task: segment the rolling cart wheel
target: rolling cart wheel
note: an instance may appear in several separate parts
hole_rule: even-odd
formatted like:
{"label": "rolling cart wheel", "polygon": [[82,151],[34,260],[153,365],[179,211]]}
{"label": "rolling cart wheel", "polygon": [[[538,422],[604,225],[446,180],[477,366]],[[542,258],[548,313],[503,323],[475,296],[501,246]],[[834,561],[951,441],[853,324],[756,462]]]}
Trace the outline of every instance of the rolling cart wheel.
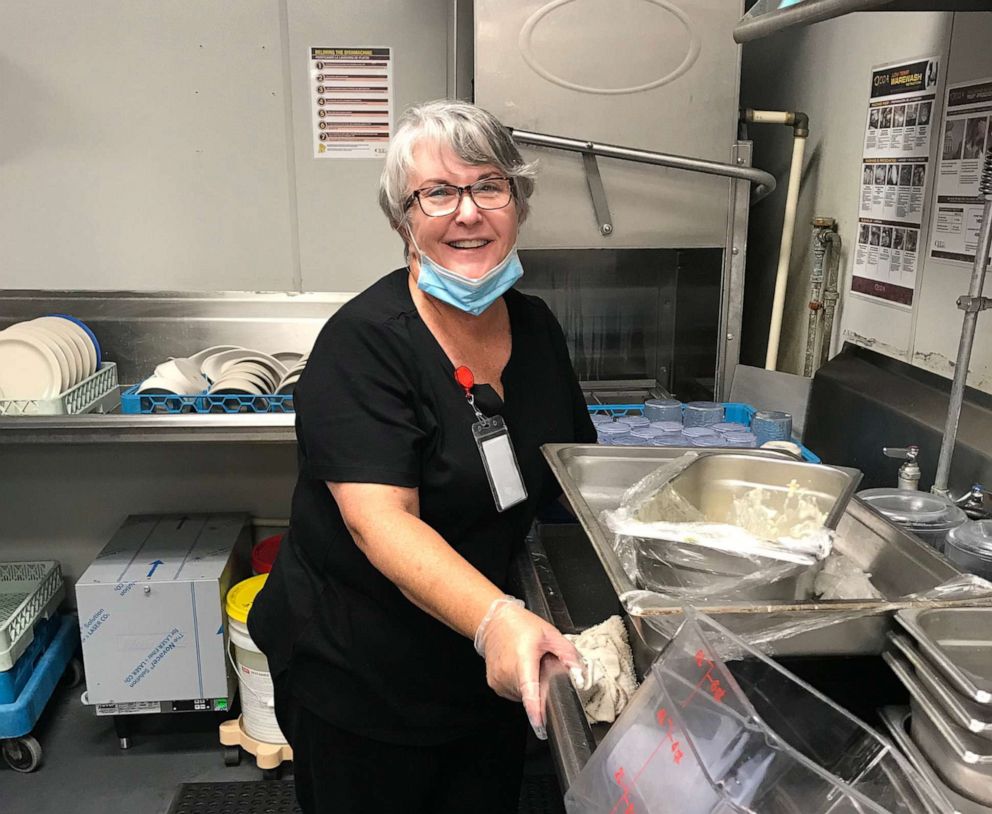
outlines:
{"label": "rolling cart wheel", "polygon": [[241,759],[241,749],[237,746],[228,746],[224,748],[224,762],[225,766],[231,767],[240,765]]}
{"label": "rolling cart wheel", "polygon": [[41,763],[43,751],[40,743],[33,737],[29,735],[23,737],[6,740],[2,742],[2,751],[5,762],[15,771],[26,773],[35,771]]}
{"label": "rolling cart wheel", "polygon": [[62,678],[62,685],[70,689],[77,687],[82,683],[84,676],[84,672],[82,662],[77,658],[72,658],[68,664]]}
{"label": "rolling cart wheel", "polygon": [[262,777],[263,781],[277,781],[280,777],[280,772],[281,766],[269,769],[262,769]]}

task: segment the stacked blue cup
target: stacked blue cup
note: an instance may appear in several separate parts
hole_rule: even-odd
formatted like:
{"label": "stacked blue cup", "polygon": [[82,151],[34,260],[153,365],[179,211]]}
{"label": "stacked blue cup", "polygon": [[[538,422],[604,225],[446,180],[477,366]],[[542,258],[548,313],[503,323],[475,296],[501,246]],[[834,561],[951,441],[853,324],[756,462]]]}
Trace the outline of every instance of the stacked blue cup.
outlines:
{"label": "stacked blue cup", "polygon": [[789,413],[778,411],[757,411],[752,421],[751,429],[756,437],[758,447],[770,441],[791,440],[792,430],[792,417]]}

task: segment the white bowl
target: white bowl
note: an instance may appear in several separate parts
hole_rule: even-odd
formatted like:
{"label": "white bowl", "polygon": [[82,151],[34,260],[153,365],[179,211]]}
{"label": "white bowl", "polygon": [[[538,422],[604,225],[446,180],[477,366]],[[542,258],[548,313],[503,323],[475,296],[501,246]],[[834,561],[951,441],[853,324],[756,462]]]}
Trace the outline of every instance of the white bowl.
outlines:
{"label": "white bowl", "polygon": [[233,349],[211,355],[203,360],[201,367],[204,374],[212,381],[216,381],[221,378],[225,367],[230,363],[243,360],[256,362],[265,366],[273,372],[277,381],[288,372],[287,367],[271,356],[260,351],[249,349]]}
{"label": "white bowl", "polygon": [[151,376],[143,381],[139,386],[136,393],[140,394],[155,395],[197,395],[200,391],[187,392],[181,385],[176,385],[172,380],[156,376]]}
{"label": "white bowl", "polygon": [[209,391],[211,395],[247,395],[254,396],[263,394],[261,389],[253,382],[247,379],[231,377],[219,380],[213,384]]}
{"label": "white bowl", "polygon": [[171,383],[177,393],[192,394],[199,393],[208,388],[208,383],[196,364],[185,358],[175,358],[157,365],[154,372],[155,377]]}

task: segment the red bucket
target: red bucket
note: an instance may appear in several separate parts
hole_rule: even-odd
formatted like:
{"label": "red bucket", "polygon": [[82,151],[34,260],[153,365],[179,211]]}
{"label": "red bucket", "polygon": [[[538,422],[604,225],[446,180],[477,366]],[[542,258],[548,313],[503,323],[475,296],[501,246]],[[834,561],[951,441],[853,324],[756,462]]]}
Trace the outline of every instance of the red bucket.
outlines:
{"label": "red bucket", "polygon": [[284,534],[277,534],[264,539],[254,546],[252,550],[251,561],[252,570],[255,575],[271,572],[274,563]]}

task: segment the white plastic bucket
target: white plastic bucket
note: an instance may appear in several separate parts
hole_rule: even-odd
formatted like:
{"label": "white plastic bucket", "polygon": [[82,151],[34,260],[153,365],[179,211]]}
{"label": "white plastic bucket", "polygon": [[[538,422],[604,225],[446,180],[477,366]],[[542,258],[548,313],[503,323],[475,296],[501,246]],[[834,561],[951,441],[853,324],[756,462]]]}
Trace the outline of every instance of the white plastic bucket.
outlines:
{"label": "white plastic bucket", "polygon": [[[233,652],[232,663],[237,675],[241,698],[243,729],[249,737],[265,743],[284,744],[288,741],[279,728],[274,709],[274,689],[266,658],[252,640],[246,625],[247,611],[243,604],[237,609],[232,608],[232,596],[228,598],[228,633]],[[236,586],[230,592],[233,596],[241,586],[261,578],[255,577]],[[235,612],[245,620],[235,617]],[[258,585],[254,593],[262,586]],[[247,604],[250,609],[250,598]]]}

